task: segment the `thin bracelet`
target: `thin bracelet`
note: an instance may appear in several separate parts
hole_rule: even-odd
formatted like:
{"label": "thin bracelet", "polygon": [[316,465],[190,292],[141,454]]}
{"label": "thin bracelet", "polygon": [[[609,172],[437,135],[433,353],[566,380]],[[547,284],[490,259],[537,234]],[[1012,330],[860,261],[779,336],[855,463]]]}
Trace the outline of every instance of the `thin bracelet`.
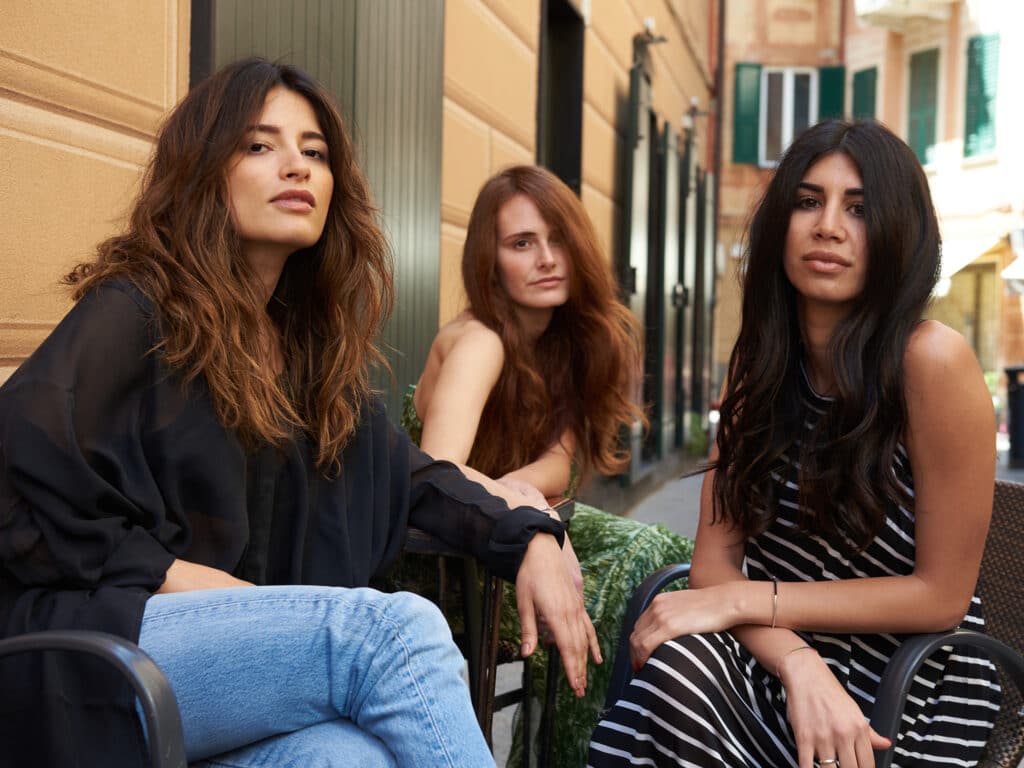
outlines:
{"label": "thin bracelet", "polygon": [[778,602],[778,579],[772,578],[773,589],[772,598],[772,611],[771,615],[770,628],[774,629],[776,626]]}
{"label": "thin bracelet", "polygon": [[781,676],[780,671],[783,660],[788,656],[799,651],[806,650],[816,650],[811,646],[805,644],[789,650],[780,657],[776,665],[776,677],[781,681]]}

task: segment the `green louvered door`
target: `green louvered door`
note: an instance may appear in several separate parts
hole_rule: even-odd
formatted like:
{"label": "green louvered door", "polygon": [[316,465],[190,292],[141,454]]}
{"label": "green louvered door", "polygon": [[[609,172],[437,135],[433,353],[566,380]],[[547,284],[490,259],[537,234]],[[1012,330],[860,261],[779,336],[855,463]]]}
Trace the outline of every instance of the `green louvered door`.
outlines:
{"label": "green louvered door", "polygon": [[936,138],[937,100],[938,92],[938,49],[931,49],[912,54],[910,60],[909,118],[908,131],[908,141],[923,165],[932,161]]}
{"label": "green louvered door", "polygon": [[995,116],[997,84],[998,76],[999,36],[994,34],[973,37],[968,41],[967,60],[967,75],[964,142],[964,157],[970,157],[993,152],[996,145]]}

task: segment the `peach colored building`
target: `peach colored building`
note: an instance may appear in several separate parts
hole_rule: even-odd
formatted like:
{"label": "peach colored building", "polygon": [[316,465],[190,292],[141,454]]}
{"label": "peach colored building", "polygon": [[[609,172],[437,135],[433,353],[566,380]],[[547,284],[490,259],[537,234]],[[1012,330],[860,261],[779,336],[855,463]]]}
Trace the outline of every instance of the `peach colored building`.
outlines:
{"label": "peach colored building", "polygon": [[[1024,148],[1019,139],[1024,128],[1024,111],[1016,94],[1024,70],[1024,6],[999,0],[880,2],[879,0],[846,2],[846,58],[851,86],[849,108],[866,89],[873,91],[873,115],[902,135],[921,157],[931,187],[943,235],[942,275],[930,314],[962,333],[995,386],[1005,366],[1024,363],[1021,289],[1024,289]],[[855,78],[872,79],[877,84],[862,90],[859,95]]]}
{"label": "peach colored building", "polygon": [[553,169],[577,190],[596,227],[608,258],[630,289],[624,297],[649,328],[645,398],[655,406],[652,435],[638,441],[633,482],[665,463],[678,465],[685,440],[698,435],[707,402],[714,294],[714,101],[719,0],[279,0],[256,4],[231,0],[163,0],[68,3],[50,0],[29,3],[0,0],[0,201],[4,206],[0,250],[0,383],[37,346],[70,305],[59,278],[106,236],[118,230],[146,162],[159,120],[196,78],[237,57],[254,53],[293,61],[316,74],[335,92],[361,146],[364,163],[394,245],[399,299],[386,341],[395,349],[395,392],[415,379],[435,329],[458,312],[462,303],[458,264],[469,212],[478,188],[489,175],[506,164],[539,162]]}
{"label": "peach colored building", "polygon": [[[1024,148],[1018,138],[1024,125],[1024,110],[1013,94],[1024,65],[1024,4],[990,0],[729,0],[725,17],[725,81],[720,243],[727,255],[740,256],[747,218],[773,166],[771,154],[784,147],[801,126],[830,114],[875,118],[885,123],[917,151],[930,182],[944,240],[942,276],[929,314],[966,335],[994,386],[1004,366],[1024,363],[1024,331],[1020,293],[1024,288],[1024,242],[1024,193],[1020,184],[1024,168]],[[735,276],[739,258],[726,258],[718,293],[716,362],[720,376],[738,329],[739,310]]]}

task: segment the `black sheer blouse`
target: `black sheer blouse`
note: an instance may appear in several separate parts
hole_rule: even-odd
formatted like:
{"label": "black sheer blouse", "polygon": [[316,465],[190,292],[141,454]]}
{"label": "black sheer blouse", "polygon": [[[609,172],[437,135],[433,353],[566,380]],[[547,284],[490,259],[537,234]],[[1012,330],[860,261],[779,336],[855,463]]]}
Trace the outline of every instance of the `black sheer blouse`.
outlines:
{"label": "black sheer blouse", "polygon": [[[539,530],[562,536],[561,525],[531,508],[512,509],[463,476],[452,464],[432,460],[390,423],[381,404],[371,402],[343,453],[341,472],[332,480],[316,471],[310,445],[298,438],[282,450],[270,447],[248,455],[234,434],[219,425],[203,381],[186,388],[153,351],[159,339],[153,306],[139,290],[126,281],[110,281],[82,298],[29,360],[0,389],[0,634],[9,635],[46,628],[89,628],[137,639],[146,599],[159,588],[173,559],[179,558],[219,568],[256,583],[365,586],[396,557],[410,523],[483,560],[505,578],[513,578],[532,535]],[[8,686],[39,688],[39,679],[8,663],[0,667],[5,690],[0,710],[19,711]],[[78,700],[82,693],[55,671],[42,685],[42,696]],[[62,715],[47,728],[69,727]]]}

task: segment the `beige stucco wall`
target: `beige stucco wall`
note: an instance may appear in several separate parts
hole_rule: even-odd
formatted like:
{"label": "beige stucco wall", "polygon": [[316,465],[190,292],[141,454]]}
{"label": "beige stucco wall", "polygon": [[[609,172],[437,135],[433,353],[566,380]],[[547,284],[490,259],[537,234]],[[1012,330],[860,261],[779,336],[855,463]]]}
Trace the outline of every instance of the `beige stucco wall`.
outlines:
{"label": "beige stucco wall", "polygon": [[54,0],[0,0],[0,210],[5,211],[0,220],[0,382],[42,341],[69,306],[67,294],[59,285],[60,277],[79,260],[88,257],[97,242],[117,230],[137,184],[160,118],[187,88],[189,0],[95,0],[71,3]]}
{"label": "beige stucco wall", "polygon": [[[486,179],[504,165],[535,161],[540,14],[541,0],[446,0],[440,295],[440,322],[446,322],[464,306],[459,267],[466,226],[477,191]],[[594,223],[609,259],[612,255],[622,214],[622,161],[633,35],[643,31],[645,18],[654,19],[656,33],[668,37],[668,42],[652,47],[652,93],[655,110],[677,129],[692,97],[697,97],[702,110],[708,108],[712,79],[708,56],[712,0],[594,0],[575,4],[589,13],[584,40],[584,93],[582,143],[583,182],[580,196]],[[697,131],[706,135],[707,126],[701,123]]]}

